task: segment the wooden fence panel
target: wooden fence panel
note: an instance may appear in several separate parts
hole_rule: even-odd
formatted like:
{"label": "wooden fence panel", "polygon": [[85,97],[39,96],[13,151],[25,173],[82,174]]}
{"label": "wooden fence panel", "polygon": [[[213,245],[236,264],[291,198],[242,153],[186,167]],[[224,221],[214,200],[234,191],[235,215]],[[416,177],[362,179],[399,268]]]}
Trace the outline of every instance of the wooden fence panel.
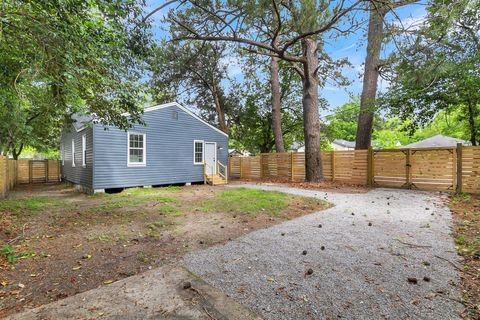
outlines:
{"label": "wooden fence panel", "polygon": [[230,157],[229,160],[229,178],[235,179],[240,178],[240,167],[241,157],[234,156],[236,157]]}
{"label": "wooden fence panel", "polygon": [[17,183],[17,160],[8,160],[8,189],[12,189]]}
{"label": "wooden fence panel", "polygon": [[17,182],[21,184],[24,183],[30,183],[30,167],[29,160],[17,160]]}
{"label": "wooden fence panel", "polygon": [[260,179],[261,177],[261,157],[259,156],[255,156],[253,157],[244,157],[242,160],[242,178],[247,179]]}
{"label": "wooden fence panel", "polygon": [[462,178],[462,191],[465,192],[476,193],[480,193],[480,147],[462,147],[462,170],[461,174]]}
{"label": "wooden fence panel", "polygon": [[47,162],[47,168],[48,176],[47,181],[49,182],[53,182],[60,181],[61,177],[60,168],[60,162],[57,160],[46,160]]}
{"label": "wooden fence panel", "polygon": [[325,151],[321,153],[322,163],[322,171],[324,178],[328,180],[332,180],[332,175],[333,165],[332,161],[333,161],[332,155],[333,157],[333,151]]}
{"label": "wooden fence panel", "polygon": [[13,188],[16,184],[17,180],[17,162],[14,160],[9,160],[4,156],[0,156],[0,198],[4,198],[7,194],[9,190]]}
{"label": "wooden fence panel", "polygon": [[46,161],[40,160],[30,160],[30,182],[32,183],[36,183],[47,182],[47,165]]}
{"label": "wooden fence panel", "polygon": [[406,156],[406,152],[400,150],[396,151],[383,151],[379,150],[374,152],[373,161],[373,178],[374,186],[387,187],[403,187],[407,185]]}
{"label": "wooden fence panel", "polygon": [[269,154],[261,154],[262,172],[262,178],[271,179],[286,179],[291,180],[292,176],[291,175],[292,166],[291,165],[292,157],[292,153],[273,153]]}
{"label": "wooden fence panel", "polygon": [[[293,176],[292,180],[301,182],[305,181],[305,154],[302,152],[294,152],[293,154],[292,152],[293,162]],[[322,158],[322,162],[323,164],[323,160]]]}
{"label": "wooden fence panel", "polygon": [[[372,186],[383,187],[406,188],[440,191],[455,191],[462,183],[462,191],[480,193],[480,147],[461,147],[460,149],[450,148],[371,150],[323,151],[322,158],[323,174],[326,179],[352,184],[365,185],[372,181]],[[274,179],[288,181],[305,181],[305,153],[281,153],[263,154],[253,157],[230,157],[230,176],[234,178],[255,179]]]}
{"label": "wooden fence panel", "polygon": [[423,190],[454,191],[455,189],[456,165],[456,153],[455,149],[424,150],[412,149],[410,159],[410,183],[412,188]]}
{"label": "wooden fence panel", "polygon": [[368,155],[368,150],[349,150],[345,151],[334,151],[334,171],[333,180],[347,183],[358,184],[363,185],[367,183]]}
{"label": "wooden fence panel", "polygon": [[4,156],[0,156],[0,198],[2,198],[6,196],[8,190],[7,188],[8,184],[7,169],[8,166],[6,157]]}

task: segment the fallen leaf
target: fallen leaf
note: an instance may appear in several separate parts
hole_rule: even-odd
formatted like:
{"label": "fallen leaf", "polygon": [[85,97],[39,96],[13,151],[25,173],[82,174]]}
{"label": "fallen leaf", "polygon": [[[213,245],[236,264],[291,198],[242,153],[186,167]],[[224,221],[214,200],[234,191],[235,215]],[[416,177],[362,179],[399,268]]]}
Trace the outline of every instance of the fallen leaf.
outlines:
{"label": "fallen leaf", "polygon": [[72,270],[77,270],[81,269],[81,266],[76,266],[78,267],[73,267]]}
{"label": "fallen leaf", "polygon": [[113,280],[106,280],[102,283],[106,284],[110,284],[113,283]]}

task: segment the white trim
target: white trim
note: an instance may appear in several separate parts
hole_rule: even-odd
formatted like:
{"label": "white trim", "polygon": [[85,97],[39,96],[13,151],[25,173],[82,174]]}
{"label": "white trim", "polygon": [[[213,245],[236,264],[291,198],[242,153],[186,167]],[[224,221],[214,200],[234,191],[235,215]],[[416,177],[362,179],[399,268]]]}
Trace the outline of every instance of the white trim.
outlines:
{"label": "white trim", "polygon": [[[208,123],[192,112],[185,107],[176,102],[173,102],[169,103],[148,107],[144,109],[144,112],[148,112],[157,110],[169,107],[171,107],[175,106],[179,108],[191,116],[200,121],[204,124],[206,125],[225,136],[228,137],[228,134],[227,134],[219,129]],[[127,116],[131,114],[127,112],[128,113],[124,113],[121,115]]]}
{"label": "white trim", "polygon": [[[165,108],[175,106],[179,108],[191,116],[200,121],[204,124],[206,125],[225,136],[228,137],[228,134],[227,134],[214,126],[208,123],[195,114],[191,111],[185,107],[176,102],[172,102],[164,104],[158,105],[157,105],[144,108],[144,112],[148,112]],[[79,132],[85,129],[89,125],[84,125],[78,129],[74,129],[78,132]],[[128,116],[131,114],[128,112],[124,113],[121,114],[124,116]],[[92,124],[95,124],[96,119],[92,119]]]}
{"label": "white trim", "polygon": [[82,166],[85,167],[86,167],[86,138],[86,134],[83,134],[82,137]]}
{"label": "white trim", "polygon": [[[131,131],[127,131],[127,166],[130,167],[145,167],[146,165],[146,149],[147,145],[146,138],[146,133]],[[143,137],[143,162],[139,163],[139,162],[130,163],[130,136],[131,134],[138,135],[142,135]]]}
{"label": "white trim", "polygon": [[205,145],[208,144],[214,144],[214,162],[213,169],[214,173],[212,174],[217,174],[216,161],[217,163],[217,142],[204,142],[204,150],[203,154],[205,159]]}
{"label": "white trim", "polygon": [[[205,145],[205,144],[204,140],[194,140],[193,143],[193,164],[196,165],[203,165],[204,163]],[[198,142],[202,143],[202,161],[200,162],[196,162],[195,159],[195,144]]]}
{"label": "white trim", "polygon": [[75,142],[74,138],[72,138],[71,143],[71,149],[72,163],[72,167],[73,167],[77,166],[75,164]]}

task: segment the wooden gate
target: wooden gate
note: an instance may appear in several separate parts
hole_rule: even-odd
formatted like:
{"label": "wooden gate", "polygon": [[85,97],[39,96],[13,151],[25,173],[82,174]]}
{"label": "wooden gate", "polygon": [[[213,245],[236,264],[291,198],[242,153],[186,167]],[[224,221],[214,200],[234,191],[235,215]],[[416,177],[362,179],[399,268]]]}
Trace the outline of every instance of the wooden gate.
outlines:
{"label": "wooden gate", "polygon": [[17,183],[40,183],[53,182],[60,181],[60,175],[59,160],[18,160],[17,163],[18,167],[17,176]]}
{"label": "wooden gate", "polygon": [[443,148],[427,149],[409,149],[377,150],[373,151],[373,182],[374,186],[403,188],[425,190],[451,191],[455,190],[456,182],[456,150],[453,148]]}

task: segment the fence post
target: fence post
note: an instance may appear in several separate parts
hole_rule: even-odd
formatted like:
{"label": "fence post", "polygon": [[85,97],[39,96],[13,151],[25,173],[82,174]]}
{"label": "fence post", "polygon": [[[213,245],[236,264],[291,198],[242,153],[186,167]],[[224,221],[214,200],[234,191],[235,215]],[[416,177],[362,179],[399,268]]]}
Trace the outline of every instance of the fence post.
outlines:
{"label": "fence post", "polygon": [[6,162],[4,156],[0,155],[0,198],[4,198],[6,194],[5,189],[6,182],[5,179],[5,173],[6,171],[4,167],[4,163]]}
{"label": "fence post", "polygon": [[411,179],[411,148],[407,149],[406,160],[406,184],[408,189],[411,189],[411,184],[412,186]]}
{"label": "fence post", "polygon": [[373,187],[373,179],[374,175],[373,168],[373,154],[373,150],[372,146],[369,146],[367,156],[367,186],[371,187],[372,185]]}
{"label": "fence post", "polygon": [[291,180],[293,183],[294,179],[294,157],[293,152],[290,153],[291,159],[290,158],[291,162],[290,160],[291,169]]}
{"label": "fence post", "polygon": [[44,160],[45,162],[45,182],[48,183],[49,181],[49,164],[48,160]]}
{"label": "fence post", "polygon": [[335,181],[335,152],[334,150],[330,151],[332,152],[331,161],[332,161],[331,165],[332,171],[332,181]]}
{"label": "fence post", "polygon": [[259,163],[260,167],[260,180],[263,180],[264,175],[263,168],[263,162],[264,156],[261,152],[260,155],[260,159]]}
{"label": "fence post", "polygon": [[242,158],[243,158],[241,155],[240,160],[240,166],[239,164],[240,169],[239,172],[240,170],[239,176],[240,174],[240,181],[242,178],[242,170],[243,172],[242,167],[242,161],[243,163]]}
{"label": "fence post", "polygon": [[461,193],[462,191],[462,143],[457,143],[457,149],[456,147],[457,157],[457,163],[456,167],[457,170],[456,175],[457,179],[456,191],[457,193]]}
{"label": "fence post", "polygon": [[28,166],[29,170],[28,168],[29,173],[28,171],[29,177],[29,183],[31,184],[33,181],[33,164],[32,160],[28,160]]}
{"label": "fence post", "polygon": [[229,160],[227,160],[228,162],[228,166],[227,168],[229,177],[231,174],[231,159],[230,155],[227,159]]}

